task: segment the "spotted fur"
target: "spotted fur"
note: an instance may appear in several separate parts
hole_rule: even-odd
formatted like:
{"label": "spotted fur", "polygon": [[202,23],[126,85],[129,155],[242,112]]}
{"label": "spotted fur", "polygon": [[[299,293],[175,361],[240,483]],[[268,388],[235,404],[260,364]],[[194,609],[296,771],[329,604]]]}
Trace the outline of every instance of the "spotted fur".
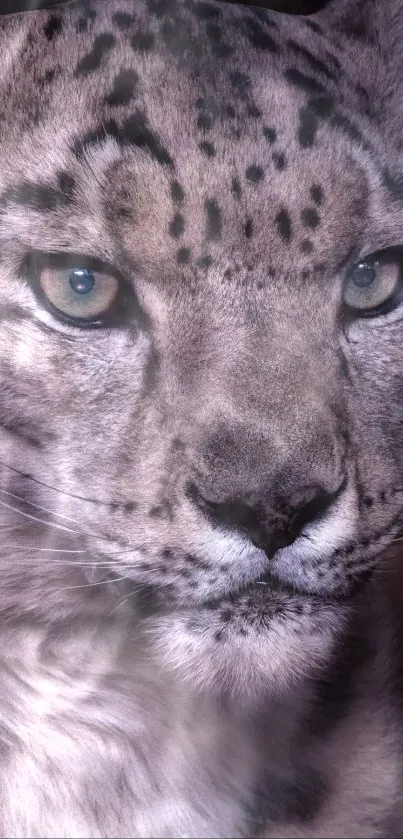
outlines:
{"label": "spotted fur", "polygon": [[[364,255],[402,243],[403,194],[401,121],[403,5],[402,0],[335,0],[314,17],[300,18],[208,0],[90,0],[0,20],[0,502],[5,535],[1,549],[0,653],[0,833],[5,836],[262,837],[403,836],[401,624],[397,566],[388,567],[388,551],[403,533],[402,308],[372,320],[344,318],[340,303],[346,269]],[[96,259],[122,280],[126,290],[123,318],[113,326],[88,329],[57,320],[38,293],[30,256],[40,251]]]}

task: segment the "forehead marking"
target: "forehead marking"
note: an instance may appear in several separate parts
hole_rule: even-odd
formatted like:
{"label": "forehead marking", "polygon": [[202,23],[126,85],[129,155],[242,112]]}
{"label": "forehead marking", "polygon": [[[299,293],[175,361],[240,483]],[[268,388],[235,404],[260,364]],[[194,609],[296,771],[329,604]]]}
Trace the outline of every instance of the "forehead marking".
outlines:
{"label": "forehead marking", "polygon": [[279,236],[286,242],[288,243],[291,241],[292,235],[291,220],[288,212],[283,207],[277,215],[275,219]]}
{"label": "forehead marking", "polygon": [[148,52],[152,50],[155,44],[155,38],[153,33],[141,31],[138,31],[131,39],[130,43],[132,47],[135,51],[144,52]]}
{"label": "forehead marking", "polygon": [[205,203],[206,221],[206,235],[208,240],[213,241],[217,241],[221,238],[222,230],[222,215],[217,203],[214,199],[206,199]]}
{"label": "forehead marking", "polygon": [[289,83],[309,93],[323,94],[327,93],[326,87],[321,83],[314,78],[306,75],[296,68],[292,67],[283,72],[285,77]]}
{"label": "forehead marking", "polygon": [[119,72],[119,74],[115,77],[112,91],[107,96],[105,100],[106,104],[110,106],[119,106],[127,104],[134,96],[139,82],[139,77],[135,70],[127,69]]}
{"label": "forehead marking", "polygon": [[91,51],[80,60],[75,71],[75,76],[86,75],[98,69],[101,65],[103,59],[109,52],[115,44],[115,36],[111,33],[103,33],[96,37]]}

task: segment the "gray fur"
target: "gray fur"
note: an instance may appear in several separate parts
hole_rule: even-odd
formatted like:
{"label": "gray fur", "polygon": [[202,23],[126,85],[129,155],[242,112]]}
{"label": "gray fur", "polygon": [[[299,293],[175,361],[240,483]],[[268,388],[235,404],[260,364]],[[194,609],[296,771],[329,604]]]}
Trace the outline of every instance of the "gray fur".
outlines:
{"label": "gray fur", "polygon": [[[340,304],[345,271],[362,256],[402,243],[403,198],[401,120],[403,2],[336,0],[311,21],[202,0],[96,0],[0,20],[0,405],[2,548],[0,603],[0,781],[0,834],[4,836],[314,837],[403,835],[402,808],[401,630],[395,568],[387,566],[387,553],[403,531],[402,307],[373,320],[343,321]],[[36,294],[26,260],[31,251],[74,252],[104,261],[133,289],[133,312],[119,328],[82,329],[57,321]],[[311,514],[291,539],[297,515],[324,497],[328,502],[321,515]]]}

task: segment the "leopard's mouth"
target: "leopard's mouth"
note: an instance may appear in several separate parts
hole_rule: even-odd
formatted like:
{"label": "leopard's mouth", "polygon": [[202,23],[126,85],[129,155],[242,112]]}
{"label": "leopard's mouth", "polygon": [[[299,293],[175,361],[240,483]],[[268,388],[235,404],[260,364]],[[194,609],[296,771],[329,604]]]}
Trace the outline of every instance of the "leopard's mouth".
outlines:
{"label": "leopard's mouth", "polygon": [[302,599],[318,605],[333,604],[351,599],[352,593],[345,590],[327,593],[316,593],[281,580],[278,576],[268,569],[255,580],[217,593],[210,593],[204,598],[195,597],[191,598],[184,597],[182,592],[174,591],[162,582],[142,584],[137,583],[131,579],[127,581],[129,591],[132,595],[133,610],[140,619],[190,611],[194,612],[205,610],[217,611],[221,609],[224,602],[234,605],[243,601],[257,600],[262,604],[266,599],[269,605],[271,599],[275,597],[291,603]]}

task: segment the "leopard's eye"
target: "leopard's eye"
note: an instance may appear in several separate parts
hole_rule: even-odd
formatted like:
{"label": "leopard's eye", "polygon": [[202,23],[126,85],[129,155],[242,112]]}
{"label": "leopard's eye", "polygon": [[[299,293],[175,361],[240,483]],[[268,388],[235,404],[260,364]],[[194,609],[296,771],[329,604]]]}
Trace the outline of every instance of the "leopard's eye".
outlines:
{"label": "leopard's eye", "polygon": [[28,257],[23,268],[23,273],[42,304],[55,318],[70,325],[85,328],[122,324],[137,316],[139,309],[135,294],[129,286],[113,269],[96,259],[77,254],[64,254],[34,253]]}
{"label": "leopard's eye", "polygon": [[402,273],[403,254],[396,250],[390,250],[376,253],[357,263],[348,271],[344,286],[343,299],[346,306],[358,316],[373,317],[397,306],[401,299],[403,291]]}
{"label": "leopard's eye", "polygon": [[40,286],[47,299],[55,309],[63,315],[83,321],[92,321],[104,316],[116,299],[119,285],[117,278],[79,265],[65,268],[45,267],[40,271],[39,280]]}

